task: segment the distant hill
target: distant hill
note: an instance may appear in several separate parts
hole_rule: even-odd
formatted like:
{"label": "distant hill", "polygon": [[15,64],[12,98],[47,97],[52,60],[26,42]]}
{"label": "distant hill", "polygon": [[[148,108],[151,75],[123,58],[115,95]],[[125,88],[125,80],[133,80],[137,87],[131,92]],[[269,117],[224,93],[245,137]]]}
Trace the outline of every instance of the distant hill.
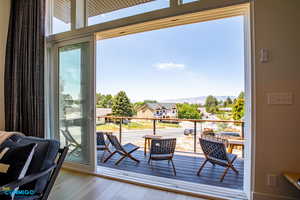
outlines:
{"label": "distant hill", "polygon": [[[204,104],[205,102],[205,100],[207,96],[200,96],[198,97],[184,98],[172,99],[168,99],[160,101],[158,102],[178,103],[182,103],[199,104]],[[226,99],[228,96],[219,96],[215,96],[218,100],[218,101],[222,100],[222,101],[226,100]],[[236,99],[236,96],[229,96],[232,99],[232,101],[235,97]]]}

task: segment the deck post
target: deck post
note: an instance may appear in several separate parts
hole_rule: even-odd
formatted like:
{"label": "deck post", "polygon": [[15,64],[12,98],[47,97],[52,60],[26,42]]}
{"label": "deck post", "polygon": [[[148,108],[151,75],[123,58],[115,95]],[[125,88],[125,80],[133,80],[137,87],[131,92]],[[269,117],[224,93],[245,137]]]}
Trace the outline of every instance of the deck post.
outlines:
{"label": "deck post", "polygon": [[244,138],[244,122],[242,122],[241,125],[241,136],[243,140]]}
{"label": "deck post", "polygon": [[[245,123],[244,125],[245,122],[242,122],[241,125],[241,136],[244,141],[244,130],[245,126],[244,128]],[[242,149],[242,158],[244,158],[245,148],[243,144]]]}
{"label": "deck post", "polygon": [[156,120],[154,118],[153,123],[153,135],[156,135]]}
{"label": "deck post", "polygon": [[194,121],[194,153],[196,153],[196,149],[197,141],[196,143],[197,138],[197,134],[196,136],[197,130],[197,123],[198,122]]}
{"label": "deck post", "polygon": [[119,140],[121,144],[122,142],[122,123],[123,119],[121,117],[119,125]]}
{"label": "deck post", "polygon": [[204,123],[200,122],[200,131],[201,135],[199,136],[202,136],[203,132],[203,124]]}

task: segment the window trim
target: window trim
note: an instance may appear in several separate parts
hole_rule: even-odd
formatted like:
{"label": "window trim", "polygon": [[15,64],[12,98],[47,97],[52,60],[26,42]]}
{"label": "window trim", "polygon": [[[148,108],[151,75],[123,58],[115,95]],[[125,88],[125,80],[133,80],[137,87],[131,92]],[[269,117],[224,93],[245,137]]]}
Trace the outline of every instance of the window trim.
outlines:
{"label": "window trim", "polygon": [[[250,112],[248,114],[248,119],[249,127],[246,127],[245,133],[249,135],[249,143],[248,147],[250,151],[248,157],[249,161],[247,175],[245,172],[244,183],[244,193],[250,198],[251,191],[253,190],[253,184],[254,180],[251,176],[252,172],[252,166],[254,166],[254,158],[252,153],[254,149],[253,139],[250,133],[254,133],[254,112],[255,114],[253,97],[255,89],[253,85],[253,70],[251,64],[251,44],[250,37],[251,27],[248,22],[251,22],[250,15],[250,5],[249,0],[200,0],[202,1],[189,3],[174,7],[167,8],[120,19],[66,32],[53,35],[47,37],[47,43],[51,46],[61,42],[65,42],[86,37],[95,37],[95,39],[104,39],[141,32],[181,25],[214,20],[241,15],[245,16],[245,37],[245,73],[251,73],[246,75],[245,81],[248,88],[246,92],[249,98],[248,100]],[[114,176],[115,180],[120,178]]]}
{"label": "window trim", "polygon": [[[115,20],[81,28],[61,33],[50,35],[47,38],[47,42],[60,42],[65,40],[74,39],[80,37],[93,35],[95,33],[103,31],[108,31],[114,29],[131,25],[136,25],[148,22],[154,22],[152,21],[162,20],[162,21],[170,19],[174,22],[178,21],[175,17],[180,17],[184,15],[196,14],[198,16],[194,16],[198,19],[198,22],[211,20],[240,15],[244,14],[246,8],[249,4],[250,0],[203,0],[189,3],[170,7],[145,13],[132,16]],[[52,12],[49,12],[49,16],[47,18],[47,24],[51,23],[52,16]],[[180,25],[175,23],[174,23],[174,26]],[[194,24],[196,22],[189,22]]]}

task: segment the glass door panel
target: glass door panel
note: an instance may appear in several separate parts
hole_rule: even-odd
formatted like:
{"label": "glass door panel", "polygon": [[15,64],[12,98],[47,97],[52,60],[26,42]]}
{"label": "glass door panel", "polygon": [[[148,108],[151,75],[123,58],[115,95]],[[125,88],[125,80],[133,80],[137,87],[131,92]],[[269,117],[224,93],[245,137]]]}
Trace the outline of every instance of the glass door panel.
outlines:
{"label": "glass door panel", "polygon": [[58,118],[59,116],[58,125],[59,133],[58,138],[63,146],[69,146],[70,149],[67,157],[67,161],[88,165],[92,163],[92,155],[90,150],[92,145],[91,138],[93,132],[92,127],[92,119],[93,119],[90,107],[91,107],[91,87],[90,72],[92,67],[90,63],[90,42],[84,42],[82,43],[69,45],[58,48],[58,76],[59,80],[58,95]]}

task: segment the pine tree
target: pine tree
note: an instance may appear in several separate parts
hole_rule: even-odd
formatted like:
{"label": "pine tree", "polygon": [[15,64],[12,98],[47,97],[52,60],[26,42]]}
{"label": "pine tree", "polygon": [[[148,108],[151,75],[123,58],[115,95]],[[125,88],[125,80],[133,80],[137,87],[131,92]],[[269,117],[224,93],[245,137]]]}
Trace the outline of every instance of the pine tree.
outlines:
{"label": "pine tree", "polygon": [[227,97],[226,101],[228,106],[233,104],[233,102],[231,98],[229,97]]}
{"label": "pine tree", "polygon": [[241,120],[244,116],[245,108],[244,108],[245,106],[244,105],[245,103],[243,98],[238,98],[235,103],[232,110],[233,119],[236,120]]}
{"label": "pine tree", "polygon": [[215,113],[218,111],[218,102],[217,98],[211,95],[207,96],[205,103],[206,112],[214,114]]}
{"label": "pine tree", "polygon": [[132,104],[131,104],[129,99],[124,91],[120,91],[113,99],[112,108],[112,112],[114,116],[122,116],[131,117],[133,114],[133,109]]}

